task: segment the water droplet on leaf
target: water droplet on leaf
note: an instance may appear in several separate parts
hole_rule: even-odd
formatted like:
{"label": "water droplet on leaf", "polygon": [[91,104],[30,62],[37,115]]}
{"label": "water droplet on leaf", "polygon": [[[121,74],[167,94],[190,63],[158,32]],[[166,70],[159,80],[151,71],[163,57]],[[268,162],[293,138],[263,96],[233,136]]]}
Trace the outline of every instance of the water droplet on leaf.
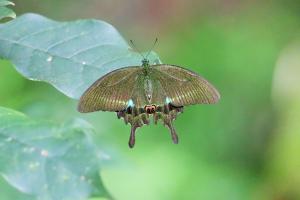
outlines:
{"label": "water droplet on leaf", "polygon": [[51,62],[53,59],[52,55],[51,57],[50,55],[47,59],[47,62]]}
{"label": "water droplet on leaf", "polygon": [[86,177],[82,175],[81,177],[80,175],[80,180],[83,181],[85,181]]}
{"label": "water droplet on leaf", "polygon": [[41,152],[41,156],[46,157],[50,156],[49,155],[49,152],[46,150],[42,150]]}

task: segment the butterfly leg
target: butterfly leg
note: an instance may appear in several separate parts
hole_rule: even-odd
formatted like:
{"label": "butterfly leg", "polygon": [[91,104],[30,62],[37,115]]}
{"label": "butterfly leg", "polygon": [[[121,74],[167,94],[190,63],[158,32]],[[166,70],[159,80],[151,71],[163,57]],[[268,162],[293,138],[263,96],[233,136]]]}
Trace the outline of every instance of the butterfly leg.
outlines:
{"label": "butterfly leg", "polygon": [[149,116],[148,116],[144,113],[140,115],[142,116],[141,117],[143,124],[149,125],[150,121],[149,120]]}
{"label": "butterfly leg", "polygon": [[167,119],[169,118],[165,119],[165,126],[166,124],[169,129],[170,130],[172,139],[174,144],[178,144],[178,136],[174,127],[172,123],[171,119]]}
{"label": "butterfly leg", "polygon": [[131,127],[131,132],[129,142],[129,147],[132,148],[134,147],[135,143],[135,133],[137,126],[133,125]]}
{"label": "butterfly leg", "polygon": [[161,116],[161,117],[163,120],[164,125],[166,125],[169,129],[171,133],[171,138],[172,136],[173,143],[178,144],[178,136],[174,127],[172,123],[172,121],[176,119],[177,115],[182,112],[183,112],[183,107],[173,107],[170,103],[167,107],[165,104],[164,108],[163,113]]}
{"label": "butterfly leg", "polygon": [[134,147],[135,143],[135,135],[136,129],[142,126],[143,125],[142,120],[138,117],[133,118],[133,121],[129,122],[131,123],[131,132],[129,142],[129,147],[132,148]]}
{"label": "butterfly leg", "polygon": [[158,124],[156,123],[162,118],[162,114],[158,112],[159,113],[155,113],[154,112],[153,117],[154,124]]}

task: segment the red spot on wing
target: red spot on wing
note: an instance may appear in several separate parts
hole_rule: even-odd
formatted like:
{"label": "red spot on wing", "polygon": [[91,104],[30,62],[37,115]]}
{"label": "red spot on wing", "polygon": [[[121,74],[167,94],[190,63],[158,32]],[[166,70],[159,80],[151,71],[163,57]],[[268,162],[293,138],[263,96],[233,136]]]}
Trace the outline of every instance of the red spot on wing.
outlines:
{"label": "red spot on wing", "polygon": [[152,114],[156,112],[156,105],[146,105],[144,108],[145,112],[148,114]]}

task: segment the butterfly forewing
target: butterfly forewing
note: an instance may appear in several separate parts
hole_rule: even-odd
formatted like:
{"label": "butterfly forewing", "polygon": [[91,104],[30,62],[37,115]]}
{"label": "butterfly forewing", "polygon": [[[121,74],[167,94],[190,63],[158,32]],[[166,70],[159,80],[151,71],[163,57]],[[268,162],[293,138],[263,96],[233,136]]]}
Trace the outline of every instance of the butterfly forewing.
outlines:
{"label": "butterfly forewing", "polygon": [[[127,67],[119,69],[109,73],[95,82],[82,96],[78,108],[80,112],[91,112],[100,110],[105,111],[117,111],[124,110],[128,105],[129,99],[132,99],[135,105],[142,108],[146,105],[144,89],[144,76],[142,67],[136,66],[138,67]],[[220,96],[217,90],[207,81],[192,71],[177,66],[161,64],[163,65],[155,65],[151,66],[152,71],[151,76],[154,91],[153,101],[158,105],[163,105],[166,98],[169,98],[174,106],[182,106],[196,104],[210,104],[215,103],[219,100]]]}
{"label": "butterfly forewing", "polygon": [[187,70],[177,66],[171,65],[167,65],[163,64],[161,65],[156,65],[152,66],[154,70],[155,77],[158,79],[161,84],[165,94],[167,96],[171,99],[172,104],[175,106],[182,106],[196,104],[211,104],[215,103],[219,100],[220,96],[217,90],[207,81],[194,72]]}
{"label": "butterfly forewing", "polygon": [[122,68],[109,73],[95,82],[82,96],[79,103],[78,110],[81,112],[91,112],[100,110],[105,111],[119,111],[124,109],[127,107],[128,101],[131,97],[133,92],[133,88],[134,88],[136,84],[136,80],[140,70],[143,69],[140,67],[125,67],[127,68]]}

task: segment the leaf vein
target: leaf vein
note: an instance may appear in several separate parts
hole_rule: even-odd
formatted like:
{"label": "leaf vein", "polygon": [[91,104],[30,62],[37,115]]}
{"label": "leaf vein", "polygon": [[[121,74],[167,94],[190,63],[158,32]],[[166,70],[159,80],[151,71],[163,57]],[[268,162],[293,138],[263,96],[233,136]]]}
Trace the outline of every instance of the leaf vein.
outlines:
{"label": "leaf vein", "polygon": [[102,46],[113,46],[116,44],[111,44],[107,43],[109,44],[99,44],[92,46],[88,47],[88,48],[80,50],[69,56],[68,58],[72,58],[88,51],[92,50],[96,48],[98,48]]}
{"label": "leaf vein", "polygon": [[25,40],[30,37],[35,36],[39,34],[41,34],[45,32],[58,29],[63,28],[68,25],[70,24],[67,23],[63,23],[62,25],[49,28],[40,30],[25,36],[18,39],[17,42],[21,42]]}
{"label": "leaf vein", "polygon": [[[17,41],[14,41],[6,39],[0,38],[0,40],[12,43],[16,45],[22,46],[28,48],[32,49],[33,50],[37,50],[49,55],[50,56],[52,56],[64,59],[69,60],[75,63],[75,64],[79,64],[82,65],[82,63],[77,61],[73,59],[71,59],[67,57],[60,56],[56,54],[50,54],[50,52],[48,52],[44,49],[43,49],[36,47],[26,44],[21,43],[17,43]],[[85,64],[84,66],[88,66],[94,68],[99,69],[98,66],[93,65],[89,64]]]}
{"label": "leaf vein", "polygon": [[73,36],[57,42],[49,46],[46,50],[47,51],[49,51],[54,48],[62,44],[73,40],[81,36],[84,36],[89,34],[93,31],[88,31],[90,32],[87,32],[83,34],[78,34]]}

